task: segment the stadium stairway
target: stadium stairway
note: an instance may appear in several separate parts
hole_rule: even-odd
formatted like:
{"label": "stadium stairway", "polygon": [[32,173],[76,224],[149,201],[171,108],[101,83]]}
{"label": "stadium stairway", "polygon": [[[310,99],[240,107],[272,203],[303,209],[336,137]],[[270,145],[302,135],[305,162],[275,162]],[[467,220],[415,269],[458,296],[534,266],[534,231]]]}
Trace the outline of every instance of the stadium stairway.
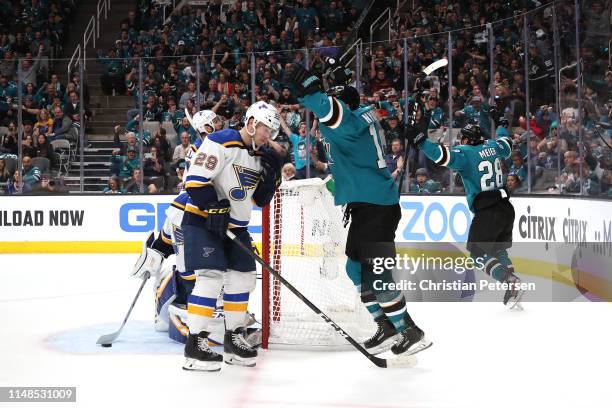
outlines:
{"label": "stadium stairway", "polygon": [[[101,140],[95,140],[91,139],[89,148],[84,149],[83,172],[84,179],[83,190],[84,193],[92,193],[101,192],[107,184],[110,170],[110,159],[113,148],[113,139]],[[80,193],[80,167],[81,163],[77,155],[71,162],[70,170],[68,174],[63,176],[63,181],[70,193]]]}
{"label": "stadium stairway", "polygon": [[[90,99],[88,108],[91,113],[86,129],[89,146],[84,149],[83,166],[84,183],[83,188],[84,193],[93,193],[102,191],[108,181],[110,166],[109,162],[113,148],[113,130],[115,125],[125,126],[127,119],[127,111],[135,106],[135,97],[122,95],[114,96],[103,95],[100,78],[105,71],[103,66],[96,61],[97,49],[106,50],[114,46],[115,41],[119,36],[120,21],[127,17],[129,10],[136,8],[135,1],[112,2],[112,7],[107,20],[100,19],[100,36],[96,41],[96,49],[90,46],[87,51],[87,59],[84,72],[84,81],[89,89]],[[69,173],[62,176],[64,183],[72,194],[80,192],[80,169],[79,150],[72,159]],[[83,33],[98,0],[84,0],[83,14],[77,14],[75,21],[75,32]],[[73,51],[78,41],[79,36],[82,42],[82,34],[77,37],[76,42],[65,49],[66,53]],[[65,67],[61,72],[67,72],[67,61]],[[94,6],[89,7],[90,3]]]}
{"label": "stadium stairway", "polygon": [[[90,93],[90,100],[89,109],[92,115],[86,129],[90,146],[84,149],[83,167],[84,179],[84,192],[88,193],[99,192],[107,185],[109,174],[109,162],[113,146],[113,127],[117,124],[124,126],[126,122],[126,111],[134,106],[134,97],[118,96],[113,97],[103,95],[100,83],[100,77],[104,71],[100,64],[95,60],[96,50],[89,46],[87,52],[87,59],[84,81],[87,85]],[[98,0],[81,0],[75,13],[68,38],[63,51],[63,59],[57,62],[54,68],[55,72],[59,73],[63,82],[68,82],[68,61],[76,47],[83,39],[83,33],[91,16],[95,12]],[[124,2],[113,2],[111,10],[106,21],[100,19],[100,37],[96,41],[96,49],[107,49],[114,45],[114,41],[119,35],[119,22],[126,17],[129,9],[135,8],[135,2],[131,1]],[[68,174],[61,174],[60,177],[71,193],[78,193],[80,189],[80,169],[79,150],[70,158],[70,168]]]}

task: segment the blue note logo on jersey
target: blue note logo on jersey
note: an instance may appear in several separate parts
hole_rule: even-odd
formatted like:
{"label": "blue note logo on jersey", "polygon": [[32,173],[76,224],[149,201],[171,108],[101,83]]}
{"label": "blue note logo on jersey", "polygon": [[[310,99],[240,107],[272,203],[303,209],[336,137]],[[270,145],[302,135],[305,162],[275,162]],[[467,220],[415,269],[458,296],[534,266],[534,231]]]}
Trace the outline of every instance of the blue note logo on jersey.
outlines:
{"label": "blue note logo on jersey", "polygon": [[204,247],[202,251],[202,256],[205,258],[209,257],[215,250],[215,248],[209,247]]}
{"label": "blue note logo on jersey", "polygon": [[246,199],[247,191],[255,188],[259,180],[260,176],[259,172],[252,169],[237,165],[233,165],[236,176],[238,181],[239,187],[235,187],[230,190],[229,194],[232,199],[238,201],[242,201]]}

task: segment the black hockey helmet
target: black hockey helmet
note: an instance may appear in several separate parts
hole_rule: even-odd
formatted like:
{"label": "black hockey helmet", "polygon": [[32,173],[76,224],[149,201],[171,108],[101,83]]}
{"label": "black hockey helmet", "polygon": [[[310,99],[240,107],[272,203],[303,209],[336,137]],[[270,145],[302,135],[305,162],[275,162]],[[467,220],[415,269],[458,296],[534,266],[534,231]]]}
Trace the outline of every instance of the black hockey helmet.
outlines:
{"label": "black hockey helmet", "polygon": [[468,144],[473,145],[477,145],[483,143],[483,133],[481,129],[478,125],[470,124],[466,124],[461,130],[461,139],[468,138]]}
{"label": "black hockey helmet", "polygon": [[507,118],[503,116],[501,116],[498,121],[498,125],[505,127],[507,127],[509,126],[509,122]]}
{"label": "black hockey helmet", "polygon": [[356,88],[348,85],[342,85],[333,87],[327,90],[327,95],[332,96],[344,102],[351,110],[355,110],[359,107],[360,97],[359,93]]}

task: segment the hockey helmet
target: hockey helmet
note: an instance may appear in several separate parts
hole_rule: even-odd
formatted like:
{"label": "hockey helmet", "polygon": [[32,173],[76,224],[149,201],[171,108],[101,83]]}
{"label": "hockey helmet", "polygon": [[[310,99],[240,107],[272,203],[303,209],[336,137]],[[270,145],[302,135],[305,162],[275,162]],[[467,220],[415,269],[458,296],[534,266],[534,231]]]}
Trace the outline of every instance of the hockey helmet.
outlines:
{"label": "hockey helmet", "polygon": [[[245,117],[245,126],[247,126],[250,119],[253,118],[253,129],[260,123],[261,123],[268,127],[271,131],[271,140],[276,140],[280,126],[280,116],[276,108],[269,104],[263,101],[258,101],[250,106],[247,111]],[[252,135],[248,128],[247,128],[248,135],[254,136],[254,131]]]}
{"label": "hockey helmet", "polygon": [[360,100],[360,96],[358,90],[352,86],[346,85],[342,85],[340,86],[336,86],[328,89],[327,94],[328,96],[332,96],[344,102],[351,110],[356,110],[359,106]]}
{"label": "hockey helmet", "polygon": [[[215,122],[220,120],[218,116],[214,112],[210,110],[203,110],[198,112],[192,116],[190,115],[189,110],[185,107],[185,112],[186,116],[189,121],[190,125],[200,134],[200,137],[204,137],[209,134],[216,130],[215,126]],[[206,129],[208,125],[211,129]]]}
{"label": "hockey helmet", "polygon": [[473,145],[477,145],[483,142],[483,133],[481,129],[478,125],[470,124],[466,124],[461,130],[461,139],[467,138],[468,144]]}

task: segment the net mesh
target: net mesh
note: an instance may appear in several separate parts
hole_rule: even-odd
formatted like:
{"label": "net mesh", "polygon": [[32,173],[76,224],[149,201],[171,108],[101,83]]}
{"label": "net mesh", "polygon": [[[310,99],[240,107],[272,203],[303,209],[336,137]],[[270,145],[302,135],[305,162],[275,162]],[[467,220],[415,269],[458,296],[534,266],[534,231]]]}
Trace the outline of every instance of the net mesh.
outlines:
{"label": "net mesh", "polygon": [[[285,278],[356,340],[363,340],[376,330],[366,309],[361,303],[355,287],[344,271],[346,258],[344,253],[347,231],[342,224],[342,209],[333,205],[333,196],[327,189],[323,180],[312,179],[283,183],[270,206],[270,263]],[[263,295],[268,302],[270,335],[269,344],[277,344],[312,346],[348,346],[348,342],[276,279],[270,276],[269,293]]]}

